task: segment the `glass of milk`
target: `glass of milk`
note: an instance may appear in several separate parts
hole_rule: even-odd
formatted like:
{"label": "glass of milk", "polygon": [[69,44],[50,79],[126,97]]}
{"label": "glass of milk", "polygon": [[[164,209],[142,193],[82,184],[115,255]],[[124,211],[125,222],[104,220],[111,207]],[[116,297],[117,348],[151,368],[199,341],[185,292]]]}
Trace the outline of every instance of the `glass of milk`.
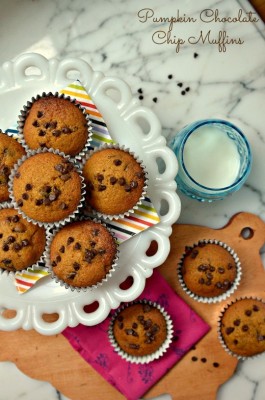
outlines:
{"label": "glass of milk", "polygon": [[179,162],[179,170],[176,179],[179,189],[188,196],[197,200],[210,202],[216,200],[223,199],[228,195],[238,190],[246,180],[251,169],[252,159],[250,147],[246,138],[239,128],[228,121],[217,119],[209,119],[197,121],[183,128],[171,141],[169,145],[174,152]]}

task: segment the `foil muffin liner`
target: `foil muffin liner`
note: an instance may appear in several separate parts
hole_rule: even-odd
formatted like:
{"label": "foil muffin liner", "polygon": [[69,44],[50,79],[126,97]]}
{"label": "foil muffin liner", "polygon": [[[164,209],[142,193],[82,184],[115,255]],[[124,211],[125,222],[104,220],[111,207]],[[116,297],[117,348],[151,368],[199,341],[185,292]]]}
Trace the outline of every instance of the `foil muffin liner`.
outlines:
{"label": "foil muffin liner", "polygon": [[[87,140],[83,148],[79,153],[74,156],[69,156],[75,159],[80,162],[87,152],[90,146],[90,143],[92,139],[92,126],[91,121],[87,112],[85,108],[80,105],[75,99],[69,98],[71,97],[64,94],[60,94],[59,92],[51,93],[53,92],[43,92],[41,95],[39,94],[31,98],[31,100],[26,102],[28,103],[22,107],[24,108],[20,112],[18,119],[18,131],[21,138],[21,143],[27,152],[32,150],[28,145],[25,140],[23,132],[24,127],[26,119],[31,108],[34,102],[44,97],[48,97],[52,96],[58,98],[62,98],[69,101],[73,104],[79,109],[80,109],[85,116],[87,124],[87,131],[88,133]],[[51,149],[62,151],[61,150],[54,148]],[[70,154],[64,153],[68,156]]]}
{"label": "foil muffin liner", "polygon": [[[81,291],[85,292],[89,290],[93,290],[101,286],[111,278],[114,271],[117,270],[118,266],[119,253],[119,249],[115,235],[111,229],[107,225],[101,221],[95,218],[92,219],[80,214],[75,220],[70,222],[87,221],[92,221],[98,223],[103,226],[104,226],[114,239],[116,243],[116,254],[113,261],[111,268],[103,279],[95,285],[88,286],[84,287],[78,287],[70,285],[65,282],[57,277],[55,273],[53,272],[53,268],[51,264],[50,251],[51,245],[53,240],[55,236],[63,227],[56,228],[49,232],[46,243],[46,247],[44,253],[44,258],[46,266],[51,274],[51,278],[55,280],[55,282],[60,284],[60,286],[64,287],[69,290],[74,291],[80,292]],[[63,226],[67,226],[66,224]]]}
{"label": "foil muffin liner", "polygon": [[226,304],[222,311],[220,313],[217,323],[217,332],[220,343],[224,350],[232,356],[238,359],[239,360],[246,360],[253,359],[257,358],[263,354],[264,354],[264,352],[256,354],[256,355],[249,356],[245,356],[239,355],[230,350],[226,344],[221,333],[221,330],[222,318],[226,310],[233,304],[240,300],[249,299],[256,300],[261,302],[265,305],[265,299],[259,297],[249,296],[241,296],[241,297],[234,299],[230,302]]}
{"label": "foil muffin liner", "polygon": [[[15,209],[26,219],[34,224],[45,227],[47,229],[54,227],[58,227],[63,225],[69,222],[74,220],[80,211],[83,206],[85,199],[85,185],[81,170],[79,164],[73,159],[58,150],[43,148],[45,149],[39,149],[32,151],[30,151],[17,162],[12,170],[10,174],[8,186],[9,186],[9,191],[11,200],[13,203]],[[79,174],[81,181],[81,195],[79,203],[76,209],[69,215],[65,218],[61,220],[53,222],[44,222],[33,219],[28,216],[18,205],[13,192],[13,183],[15,175],[18,169],[23,163],[27,159],[37,154],[44,153],[48,153],[46,152],[52,153],[58,155],[62,157],[73,164],[77,173]]]}
{"label": "foil muffin liner", "polygon": [[117,144],[105,144],[93,150],[90,150],[82,160],[82,172],[87,160],[95,153],[105,149],[117,149],[122,150],[130,154],[138,163],[141,167],[143,171],[145,178],[145,182],[143,188],[142,193],[137,202],[132,208],[123,213],[117,214],[111,215],[113,214],[105,214],[93,209],[93,208],[85,203],[85,213],[92,216],[102,219],[106,219],[110,220],[121,219],[134,213],[134,211],[138,209],[144,199],[145,198],[148,184],[148,179],[147,175],[148,175],[146,168],[142,161],[130,149],[125,146],[121,146]]}
{"label": "foil muffin liner", "polygon": [[[45,247],[42,254],[38,260],[35,263],[28,267],[20,270],[14,271],[9,271],[5,269],[1,268],[0,269],[0,275],[4,274],[6,275],[10,275],[15,277],[16,272],[23,273],[31,269],[36,270],[37,270],[44,267],[45,266],[44,261],[45,263],[45,251],[46,247]],[[9,202],[4,202],[0,204],[0,210],[7,209],[14,209],[15,211],[15,208],[13,204]],[[45,231],[46,241],[47,244],[47,239],[49,236],[49,231],[45,228],[44,227]]]}
{"label": "foil muffin liner", "polygon": [[[158,359],[164,355],[172,342],[173,336],[173,323],[169,315],[161,305],[155,302],[150,301],[146,299],[141,300],[136,300],[132,302],[122,305],[115,313],[112,317],[109,325],[108,334],[109,340],[114,349],[119,355],[123,359],[129,362],[137,364],[147,364],[153,361]],[[146,304],[157,308],[165,318],[167,330],[167,336],[164,342],[157,351],[149,355],[143,356],[133,356],[127,353],[121,349],[119,345],[116,341],[113,331],[114,323],[119,313],[128,307],[134,304]]]}
{"label": "foil muffin liner", "polygon": [[200,296],[192,292],[186,285],[183,279],[182,272],[183,261],[185,257],[185,253],[182,255],[177,268],[177,273],[180,284],[185,293],[189,295],[193,300],[204,303],[215,303],[220,302],[226,299],[233,294],[239,285],[241,278],[242,274],[241,263],[238,256],[234,250],[224,242],[213,239],[203,239],[191,246],[191,250],[197,246],[201,243],[208,244],[215,244],[220,246],[227,250],[233,258],[235,263],[237,272],[236,277],[231,287],[225,292],[217,296],[210,297],[206,297]]}

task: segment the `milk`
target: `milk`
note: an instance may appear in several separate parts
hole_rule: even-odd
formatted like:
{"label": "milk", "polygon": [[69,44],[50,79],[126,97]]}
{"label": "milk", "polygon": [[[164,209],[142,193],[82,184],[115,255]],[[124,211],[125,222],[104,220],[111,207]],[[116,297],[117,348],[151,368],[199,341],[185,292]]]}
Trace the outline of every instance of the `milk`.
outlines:
{"label": "milk", "polygon": [[190,176],[199,184],[209,188],[216,189],[227,187],[234,183],[237,179],[240,167],[240,157],[236,145],[232,139],[228,137],[224,129],[214,125],[203,125],[194,131],[188,138],[185,144],[183,154],[183,159],[185,167]]}

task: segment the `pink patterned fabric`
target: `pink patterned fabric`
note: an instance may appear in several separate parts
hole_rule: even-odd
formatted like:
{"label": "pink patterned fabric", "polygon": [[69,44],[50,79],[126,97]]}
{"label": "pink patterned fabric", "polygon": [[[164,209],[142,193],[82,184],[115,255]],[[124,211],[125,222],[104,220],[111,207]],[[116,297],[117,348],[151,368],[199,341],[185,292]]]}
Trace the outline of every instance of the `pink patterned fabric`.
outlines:
{"label": "pink patterned fabric", "polygon": [[143,298],[160,303],[170,315],[173,321],[174,327],[174,339],[168,351],[159,359],[148,364],[140,365],[130,363],[122,359],[114,351],[108,340],[108,330],[110,317],[97,326],[91,327],[80,325],[74,328],[67,328],[63,333],[75,350],[99,373],[112,385],[117,389],[129,400],[137,400],[152,386],[176,363],[188,352],[190,348],[206,334],[210,328],[172,289],[161,275],[155,270],[151,278],[147,279],[145,290],[139,298]]}

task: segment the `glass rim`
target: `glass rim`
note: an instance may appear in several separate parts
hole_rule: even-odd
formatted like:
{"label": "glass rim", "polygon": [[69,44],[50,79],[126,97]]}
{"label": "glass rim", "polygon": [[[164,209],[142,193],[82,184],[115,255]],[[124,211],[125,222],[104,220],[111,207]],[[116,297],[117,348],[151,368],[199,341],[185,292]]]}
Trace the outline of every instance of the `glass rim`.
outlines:
{"label": "glass rim", "polygon": [[[228,121],[220,119],[207,119],[203,120],[199,120],[190,125],[194,125],[192,129],[187,133],[183,142],[180,147],[181,153],[181,161],[184,171],[190,180],[194,183],[200,188],[205,189],[210,192],[222,192],[227,191],[237,186],[242,181],[252,162],[252,155],[249,143],[247,139],[241,130],[232,123]],[[204,125],[212,124],[213,123],[220,123],[224,125],[227,125],[236,131],[241,137],[243,141],[246,146],[248,155],[248,160],[243,172],[240,178],[239,178],[231,185],[219,188],[211,188],[203,185],[198,182],[193,178],[191,176],[187,170],[185,165],[184,160],[183,154],[185,145],[188,139],[192,133],[200,127]]]}

